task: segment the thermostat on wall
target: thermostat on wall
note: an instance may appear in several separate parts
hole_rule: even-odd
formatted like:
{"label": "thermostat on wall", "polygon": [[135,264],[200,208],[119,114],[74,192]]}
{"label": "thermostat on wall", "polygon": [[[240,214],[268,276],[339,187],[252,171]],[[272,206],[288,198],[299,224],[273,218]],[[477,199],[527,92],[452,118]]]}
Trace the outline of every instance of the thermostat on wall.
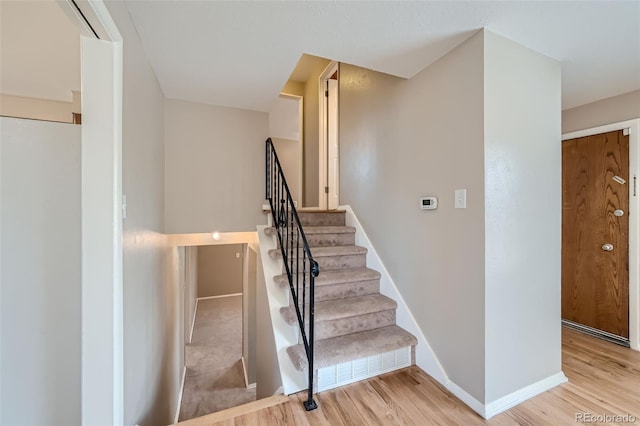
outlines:
{"label": "thermostat on wall", "polygon": [[424,198],[420,198],[420,208],[424,210],[427,210],[436,209],[438,204],[437,197],[422,197]]}

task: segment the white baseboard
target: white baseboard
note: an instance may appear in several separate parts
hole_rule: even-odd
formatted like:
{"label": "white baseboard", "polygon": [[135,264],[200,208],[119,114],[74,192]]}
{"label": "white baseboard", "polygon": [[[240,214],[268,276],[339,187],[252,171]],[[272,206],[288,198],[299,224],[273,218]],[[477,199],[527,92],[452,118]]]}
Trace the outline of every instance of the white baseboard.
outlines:
{"label": "white baseboard", "polygon": [[256,383],[252,383],[248,385],[247,384],[247,389],[252,389],[256,388],[257,384],[256,386]]}
{"label": "white baseboard", "polygon": [[458,398],[485,419],[489,419],[529,399],[554,387],[567,382],[568,380],[562,371],[551,376],[518,390],[502,397],[488,404],[483,404],[472,396],[459,386],[453,382],[449,380],[446,385],[447,389]]}
{"label": "white baseboard", "polygon": [[523,388],[485,405],[485,413],[484,418],[488,419],[521,403],[529,399],[554,387],[567,382],[568,380],[562,371],[551,376]]}
{"label": "white baseboard", "polygon": [[234,294],[229,294],[213,296],[202,297],[198,297],[197,300],[204,300],[213,299],[230,297],[241,296],[244,294],[242,293],[232,293]]}
{"label": "white baseboard", "polygon": [[249,389],[249,385],[247,372],[246,365],[245,361],[244,356],[241,356],[241,360],[244,378],[245,386],[248,390]]}
{"label": "white baseboard", "polygon": [[191,343],[192,341],[196,318],[197,314],[198,304],[198,300],[196,297],[196,302],[195,304],[193,316],[190,330],[188,343]]}
{"label": "white baseboard", "polygon": [[176,411],[174,418],[174,423],[178,423],[181,408],[181,404],[183,396],[186,377],[186,366],[184,366],[182,376],[181,386],[180,388],[178,401]]}
{"label": "white baseboard", "polygon": [[472,396],[466,391],[455,383],[450,380],[448,380],[445,385],[448,390],[459,399],[477,413],[481,416],[485,418],[485,405],[481,402],[476,399]]}

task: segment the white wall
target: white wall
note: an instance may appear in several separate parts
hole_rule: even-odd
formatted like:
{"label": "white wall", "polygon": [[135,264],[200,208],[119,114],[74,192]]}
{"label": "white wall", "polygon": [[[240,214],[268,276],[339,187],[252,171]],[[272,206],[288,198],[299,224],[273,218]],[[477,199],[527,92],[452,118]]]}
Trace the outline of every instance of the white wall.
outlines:
{"label": "white wall", "polygon": [[302,146],[301,141],[297,140],[276,138],[271,138],[277,154],[294,201],[296,201],[298,206],[302,207],[302,177]]}
{"label": "white wall", "polygon": [[[466,42],[411,79],[405,80],[344,64],[340,67],[340,203],[351,205],[451,380],[479,400],[484,399],[484,264],[483,111],[483,40],[481,34]],[[424,212],[418,208],[418,198],[429,195],[439,196],[439,209]],[[466,188],[468,192],[467,210],[454,209],[454,189]]]}
{"label": "white wall", "polygon": [[574,108],[566,110],[562,112],[562,132],[567,133],[575,131],[597,127],[603,125],[615,123],[633,119],[640,118],[640,89],[632,92],[609,98]]}
{"label": "white wall", "polygon": [[[340,79],[340,123],[341,203],[352,206],[449,377],[448,387],[480,413],[489,416],[562,380],[560,355],[560,64],[492,33],[481,31],[413,78],[405,80],[343,64]],[[439,197],[438,210],[419,211],[418,198],[429,195]],[[467,209],[454,209],[454,189],[467,189]],[[519,390],[518,398],[509,396]]]}
{"label": "white wall", "polygon": [[0,115],[9,117],[28,118],[42,120],[73,123],[73,113],[81,113],[79,103],[46,100],[2,94],[0,94]]}
{"label": "white wall", "polygon": [[261,256],[257,254],[256,283],[256,297],[255,301],[256,309],[256,353],[260,355],[256,358],[256,399],[262,399],[273,395],[277,390],[281,388],[282,384],[274,337],[274,330],[272,324],[271,315]]}
{"label": "white wall", "polygon": [[206,297],[243,293],[243,244],[229,244],[227,245],[217,245],[201,246],[197,248],[198,266],[197,277],[198,275],[198,289],[197,293],[199,298]]}
{"label": "white wall", "polygon": [[303,82],[288,80],[281,92],[282,93],[304,97],[305,89],[305,83]]}
{"label": "white wall", "polygon": [[108,1],[107,6],[123,38],[124,56],[123,143],[122,164],[123,192],[127,197],[127,216],[123,225],[124,267],[124,416],[125,424],[151,425],[172,423],[177,406],[184,362],[181,338],[181,317],[183,313],[182,295],[184,291],[175,280],[175,269],[179,267],[176,248],[170,247],[164,234],[164,95],[147,60],[125,5],[118,1]]}
{"label": "white wall", "polygon": [[2,207],[1,227],[0,370],[0,424],[37,424],[60,425],[80,424],[80,367],[81,291],[80,178],[80,126],[6,118],[0,118],[1,152],[1,183],[0,196]]}
{"label": "white wall", "polygon": [[264,199],[264,165],[265,141],[268,136],[268,114],[266,113],[173,100],[167,100],[165,104],[165,228],[167,233],[187,233],[219,231],[250,231],[265,220],[261,210]]}
{"label": "white wall", "polygon": [[274,104],[269,113],[269,136],[271,137],[291,193],[294,200],[302,207],[303,163],[303,130],[302,128],[303,102],[302,98],[281,95],[277,99]]}
{"label": "white wall", "polygon": [[485,400],[489,402],[561,372],[560,280],[561,238],[561,106],[560,63],[488,31],[485,35],[485,131],[484,177],[485,189],[485,229],[486,393]]}

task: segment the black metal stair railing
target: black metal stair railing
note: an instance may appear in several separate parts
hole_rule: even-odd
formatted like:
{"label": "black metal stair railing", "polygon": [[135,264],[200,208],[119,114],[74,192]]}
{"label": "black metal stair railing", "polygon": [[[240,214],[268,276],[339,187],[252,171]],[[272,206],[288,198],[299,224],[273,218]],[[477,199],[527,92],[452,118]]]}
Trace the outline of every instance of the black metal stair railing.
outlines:
{"label": "black metal stair railing", "polygon": [[267,138],[266,143],[266,198],[270,205],[273,221],[287,276],[292,299],[292,304],[295,308],[301,335],[308,362],[308,399],[303,403],[307,412],[318,407],[313,399],[314,357],[314,309],[315,279],[319,274],[319,264],[314,260],[282,169],[271,138]]}

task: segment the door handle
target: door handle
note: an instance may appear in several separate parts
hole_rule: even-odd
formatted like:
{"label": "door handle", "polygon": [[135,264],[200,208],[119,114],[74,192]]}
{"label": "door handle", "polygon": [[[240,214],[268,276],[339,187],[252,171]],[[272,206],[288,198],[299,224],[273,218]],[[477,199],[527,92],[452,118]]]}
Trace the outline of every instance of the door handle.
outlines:
{"label": "door handle", "polygon": [[613,251],[614,247],[612,244],[608,243],[605,244],[601,246],[602,250],[610,252]]}

